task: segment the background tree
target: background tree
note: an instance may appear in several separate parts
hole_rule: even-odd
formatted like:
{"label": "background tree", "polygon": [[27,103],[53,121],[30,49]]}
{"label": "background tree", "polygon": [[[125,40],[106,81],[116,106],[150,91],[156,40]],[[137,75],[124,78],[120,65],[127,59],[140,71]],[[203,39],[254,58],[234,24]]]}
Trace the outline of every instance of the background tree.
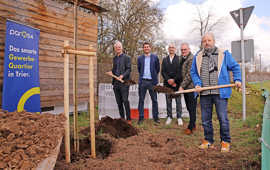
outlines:
{"label": "background tree", "polygon": [[153,49],[158,52],[162,53],[164,47],[162,41],[156,41],[159,30],[163,20],[163,15],[161,9],[158,8],[158,4],[154,4],[147,0],[101,0],[100,2],[103,7],[109,10],[108,12],[104,13],[99,16],[98,39],[98,57],[104,57],[113,56],[113,45],[115,40],[122,41],[125,52],[126,53],[133,58],[134,58],[142,53],[142,44],[145,40],[153,44]]}
{"label": "background tree", "polygon": [[210,32],[214,33],[218,31],[222,31],[222,24],[224,24],[225,17],[218,17],[214,15],[211,11],[211,9],[204,11],[198,6],[196,8],[197,12],[197,16],[193,21],[195,26],[194,27],[192,30],[192,32],[199,33],[199,40],[201,40],[204,34],[208,32]]}

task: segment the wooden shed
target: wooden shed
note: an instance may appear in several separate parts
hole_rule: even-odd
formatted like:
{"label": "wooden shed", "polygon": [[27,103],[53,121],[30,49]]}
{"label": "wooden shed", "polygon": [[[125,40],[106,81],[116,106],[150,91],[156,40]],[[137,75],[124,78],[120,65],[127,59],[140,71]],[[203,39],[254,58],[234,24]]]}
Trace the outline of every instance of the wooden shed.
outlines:
{"label": "wooden shed", "polygon": [[[2,100],[3,73],[5,40],[6,20],[9,19],[31,26],[40,30],[39,53],[39,63],[41,107],[44,108],[50,108],[52,109],[57,106],[63,106],[64,93],[63,84],[64,84],[63,77],[63,56],[60,54],[64,44],[64,40],[69,40],[73,47],[74,29],[74,4],[73,0],[1,0],[0,3],[0,83],[1,87],[0,100]],[[77,14],[78,18],[77,23],[78,28],[77,37],[77,48],[82,49],[87,49],[91,44],[96,50],[97,46],[97,41],[98,19],[97,13],[102,12],[104,9],[98,6],[98,0],[79,0],[79,5]],[[89,92],[88,85],[88,57],[78,57],[78,103],[82,103],[88,101],[88,96]],[[71,57],[70,70],[70,101],[73,102],[72,92],[73,84],[72,82],[74,57]],[[96,72],[97,64],[97,60],[95,57],[95,80],[97,80]],[[95,88],[97,85],[95,82]]]}

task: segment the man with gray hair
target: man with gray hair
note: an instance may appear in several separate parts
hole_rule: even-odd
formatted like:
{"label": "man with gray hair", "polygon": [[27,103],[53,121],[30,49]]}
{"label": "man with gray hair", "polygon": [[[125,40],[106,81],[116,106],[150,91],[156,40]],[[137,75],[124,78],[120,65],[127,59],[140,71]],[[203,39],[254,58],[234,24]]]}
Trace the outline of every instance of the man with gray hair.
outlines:
{"label": "man with gray hair", "polygon": [[229,71],[232,71],[233,75],[233,80],[235,83],[236,87],[241,88],[241,73],[239,64],[236,62],[228,50],[223,50],[215,46],[215,40],[213,34],[208,33],[203,36],[202,41],[202,45],[203,49],[194,57],[190,73],[191,73],[191,77],[195,86],[198,90],[197,91],[200,95],[201,115],[204,132],[204,139],[202,143],[198,148],[205,149],[213,147],[214,139],[213,134],[214,136],[212,121],[212,115],[213,105],[215,105],[216,111],[220,126],[221,152],[226,152],[230,151],[230,142],[231,142],[229,122],[227,112],[228,98],[230,98],[232,92],[231,88],[223,88],[211,90],[206,90],[201,92],[199,88],[220,85],[230,84],[230,76]]}
{"label": "man with gray hair", "polygon": [[[181,63],[182,69],[181,67],[182,78],[183,80],[180,85],[179,90],[180,91],[194,88],[194,87],[190,74],[191,64],[192,66],[193,55],[190,50],[189,44],[187,43],[182,43],[181,46]],[[197,98],[194,97],[194,93],[192,92],[190,93],[185,93],[184,96],[187,109],[189,113],[189,118],[190,118],[188,127],[185,129],[184,133],[188,135],[191,135],[196,129],[196,114]]]}
{"label": "man with gray hair", "polygon": [[[131,61],[130,57],[123,53],[122,43],[118,41],[116,41],[114,45],[114,50],[116,55],[113,59],[113,67],[111,73],[117,76],[118,76],[119,79],[124,80],[128,80],[130,79],[131,67]],[[118,107],[120,115],[121,118],[125,119],[124,108],[125,107],[126,118],[129,124],[131,124],[130,109],[130,104],[128,99],[129,93],[129,85],[126,85],[122,83],[114,78],[113,78],[112,82],[113,86],[113,89]]]}
{"label": "man with gray hair", "polygon": [[[169,44],[168,51],[169,51],[169,55],[163,59],[162,64],[162,69],[161,73],[163,77],[164,81],[164,86],[170,88],[175,91],[177,91],[181,82],[181,67],[180,63],[179,56],[175,54],[176,49],[174,44]],[[176,104],[176,108],[177,122],[179,126],[182,126],[183,124],[182,117],[182,113],[181,96],[180,96],[176,98],[175,97]],[[166,125],[169,125],[172,121],[173,116],[172,115],[172,99],[167,93],[166,95],[167,114],[167,118]]]}

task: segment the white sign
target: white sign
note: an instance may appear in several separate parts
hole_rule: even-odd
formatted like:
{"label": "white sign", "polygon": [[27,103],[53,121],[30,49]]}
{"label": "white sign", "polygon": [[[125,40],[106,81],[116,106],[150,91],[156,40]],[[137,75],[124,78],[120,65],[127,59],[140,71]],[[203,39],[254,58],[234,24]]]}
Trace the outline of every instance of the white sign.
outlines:
{"label": "white sign", "polygon": [[[112,84],[99,83],[99,103],[98,107],[99,113],[99,120],[103,117],[108,116],[112,118],[120,118],[120,117],[113,90],[113,88]],[[139,99],[138,92],[138,85],[131,85],[129,91],[129,95],[130,107],[132,116],[134,116],[135,112],[139,113],[138,112],[138,103]],[[166,118],[167,116],[166,105],[166,101],[165,94],[161,93],[159,94],[158,95],[158,101],[159,117],[162,118]],[[145,98],[144,105],[144,109],[149,109],[149,118],[152,118],[152,104],[149,93],[147,93]],[[182,116],[184,117],[188,117],[188,112],[186,109],[186,107],[183,96],[181,96],[182,106]],[[175,101],[173,98],[173,117],[176,117],[176,112]]]}

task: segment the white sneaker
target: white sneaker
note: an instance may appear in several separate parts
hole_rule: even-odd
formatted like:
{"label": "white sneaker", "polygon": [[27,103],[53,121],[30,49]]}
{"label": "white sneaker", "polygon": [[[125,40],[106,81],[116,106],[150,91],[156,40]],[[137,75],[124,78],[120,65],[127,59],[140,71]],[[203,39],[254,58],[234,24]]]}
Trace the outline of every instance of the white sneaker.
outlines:
{"label": "white sneaker", "polygon": [[183,122],[181,118],[178,118],[178,125],[181,126],[183,125]]}
{"label": "white sneaker", "polygon": [[166,125],[167,125],[171,124],[172,120],[172,118],[168,117],[166,121]]}

